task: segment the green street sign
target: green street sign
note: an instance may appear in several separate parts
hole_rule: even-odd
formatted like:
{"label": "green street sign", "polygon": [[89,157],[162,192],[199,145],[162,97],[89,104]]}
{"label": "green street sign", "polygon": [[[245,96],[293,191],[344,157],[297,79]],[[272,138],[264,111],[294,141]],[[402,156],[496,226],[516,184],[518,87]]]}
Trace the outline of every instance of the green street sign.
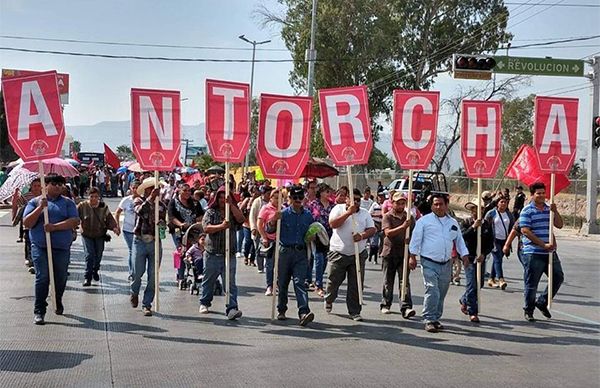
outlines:
{"label": "green street sign", "polygon": [[491,70],[496,73],[527,75],[567,76],[572,77],[582,77],[584,74],[584,64],[583,60],[545,58],[518,57],[493,56],[496,62],[496,66]]}

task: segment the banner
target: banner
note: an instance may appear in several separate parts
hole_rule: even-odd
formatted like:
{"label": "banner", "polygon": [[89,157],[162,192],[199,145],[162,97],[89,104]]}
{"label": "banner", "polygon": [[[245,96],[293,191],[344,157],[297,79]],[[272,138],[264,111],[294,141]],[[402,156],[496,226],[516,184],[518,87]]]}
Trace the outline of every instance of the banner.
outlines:
{"label": "banner", "polygon": [[[525,144],[520,147],[512,161],[508,166],[504,175],[511,178],[516,179],[528,186],[536,182],[540,182],[544,183],[548,192],[550,191],[551,173],[545,173],[539,170],[534,148]],[[570,185],[570,181],[567,175],[560,173],[555,175],[555,195]]]}
{"label": "banner", "polygon": [[261,94],[260,98],[259,121],[257,152],[258,161],[264,175],[269,178],[286,179],[298,178],[305,166],[309,157],[312,104],[312,98],[308,97]]}

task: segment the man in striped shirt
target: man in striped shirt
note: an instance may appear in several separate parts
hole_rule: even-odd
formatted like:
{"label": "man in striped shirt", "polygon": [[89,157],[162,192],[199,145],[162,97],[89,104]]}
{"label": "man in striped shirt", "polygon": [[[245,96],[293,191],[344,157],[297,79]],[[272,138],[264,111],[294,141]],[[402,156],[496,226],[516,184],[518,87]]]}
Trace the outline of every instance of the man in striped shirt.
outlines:
{"label": "man in striped shirt", "polygon": [[555,296],[564,279],[561,263],[555,250],[556,246],[554,237],[550,238],[549,234],[550,212],[554,212],[554,228],[563,228],[563,220],[558,211],[555,204],[549,206],[545,203],[546,195],[545,185],[539,181],[530,186],[531,202],[521,210],[519,224],[521,229],[523,246],[522,251],[522,256],[525,274],[524,275],[525,282],[524,297],[525,302],[524,311],[524,318],[530,322],[536,321],[533,316],[534,309],[538,308],[547,319],[552,317],[547,307],[548,293],[548,288],[536,299],[536,295],[539,282],[543,273],[547,274],[548,268],[549,253],[553,253],[553,297]]}

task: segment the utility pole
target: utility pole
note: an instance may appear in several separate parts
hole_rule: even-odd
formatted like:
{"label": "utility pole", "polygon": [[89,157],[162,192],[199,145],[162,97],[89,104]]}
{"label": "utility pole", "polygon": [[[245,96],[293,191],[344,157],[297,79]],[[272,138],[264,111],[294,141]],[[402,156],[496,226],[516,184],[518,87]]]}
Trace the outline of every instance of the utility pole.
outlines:
{"label": "utility pole", "polygon": [[[254,74],[255,58],[256,46],[264,44],[271,42],[271,40],[257,41],[253,41],[246,38],[244,34],[241,34],[238,38],[252,45],[252,51],[251,74],[249,95],[250,103],[250,115],[249,124],[251,128],[252,122],[252,113],[253,91],[253,84]],[[248,168],[250,151],[246,154],[243,167],[242,174],[242,179],[244,179]]]}
{"label": "utility pole", "polygon": [[317,0],[312,0],[311,24],[310,47],[307,51],[306,49],[305,59],[308,63],[307,89],[309,97],[312,97],[314,93],[314,84],[315,62],[317,57],[317,53],[315,49],[316,33],[316,20]]}
{"label": "utility pole", "polygon": [[[586,222],[583,224],[581,234],[600,234],[600,229],[597,223],[597,203],[598,193],[597,189],[598,181],[598,149],[594,147],[593,132],[588,143],[588,154],[586,199]],[[600,56],[596,56],[592,61],[593,72],[590,78],[592,82],[593,89],[592,96],[592,117],[600,116]],[[587,126],[592,122],[589,119]]]}
{"label": "utility pole", "polygon": [[180,140],[182,141],[180,142],[185,143],[184,153],[183,164],[185,166],[187,162],[187,158],[188,154],[189,143],[193,143],[194,142],[193,139],[189,139],[185,138]]}

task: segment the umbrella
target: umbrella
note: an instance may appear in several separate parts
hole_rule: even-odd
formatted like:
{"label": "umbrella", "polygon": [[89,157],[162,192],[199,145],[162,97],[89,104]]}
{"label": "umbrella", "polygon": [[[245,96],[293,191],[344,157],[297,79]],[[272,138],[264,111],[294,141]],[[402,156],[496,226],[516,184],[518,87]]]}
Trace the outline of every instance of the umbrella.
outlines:
{"label": "umbrella", "polygon": [[74,159],[70,158],[65,158],[64,160],[68,162],[70,164],[75,167],[78,167],[80,164],[80,162]]}
{"label": "umbrella", "polygon": [[187,176],[183,178],[185,182],[189,185],[193,185],[196,180],[198,180],[202,183],[204,182],[204,178],[201,174],[197,172],[197,173],[190,175]]}
{"label": "umbrella", "polygon": [[[79,172],[70,164],[65,160],[61,158],[51,158],[42,160],[44,174],[49,174],[53,173],[65,177],[71,177],[78,176]],[[23,167],[29,171],[39,173],[39,165],[38,161],[32,161],[24,164]]]}
{"label": "umbrella", "polygon": [[11,171],[7,179],[4,183],[0,188],[0,201],[4,201],[12,196],[16,189],[22,190],[26,186],[30,185],[32,181],[38,177],[38,173],[29,171],[25,169],[20,166],[18,166]]}
{"label": "umbrella", "polygon": [[118,168],[116,172],[119,173],[123,173],[127,172],[128,169],[127,166],[122,166]]}
{"label": "umbrella", "polygon": [[135,162],[131,164],[126,168],[130,171],[137,172],[144,172],[144,171],[141,167],[138,162]]}
{"label": "umbrella", "polygon": [[317,158],[310,158],[301,174],[302,177],[309,178],[324,178],[334,176],[338,176],[339,172],[336,168],[329,164],[325,159]]}
{"label": "umbrella", "polygon": [[213,166],[212,166],[208,169],[206,171],[207,174],[224,174],[225,172],[225,171],[221,166],[215,165]]}
{"label": "umbrella", "polygon": [[124,161],[120,163],[122,167],[123,166],[128,167],[134,163],[136,162],[133,161]]}
{"label": "umbrella", "polygon": [[12,168],[10,167],[15,167],[23,164],[24,163],[22,159],[20,158],[16,160],[9,163],[8,163],[7,167]]}

